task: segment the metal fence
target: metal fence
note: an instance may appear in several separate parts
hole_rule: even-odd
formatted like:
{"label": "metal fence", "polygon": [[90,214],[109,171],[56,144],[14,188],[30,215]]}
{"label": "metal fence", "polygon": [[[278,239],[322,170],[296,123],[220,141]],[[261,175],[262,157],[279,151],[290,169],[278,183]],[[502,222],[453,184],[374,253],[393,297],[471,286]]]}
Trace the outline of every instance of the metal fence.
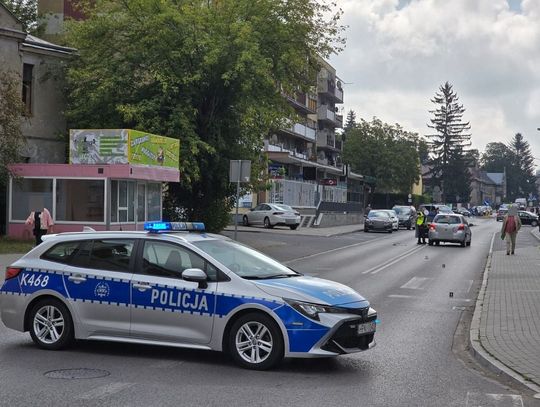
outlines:
{"label": "metal fence", "polygon": [[279,179],[271,180],[270,199],[270,203],[280,203],[295,206],[316,207],[320,201],[339,203],[344,203],[348,202],[347,197],[347,190],[346,186],[336,186],[318,185],[314,183]]}

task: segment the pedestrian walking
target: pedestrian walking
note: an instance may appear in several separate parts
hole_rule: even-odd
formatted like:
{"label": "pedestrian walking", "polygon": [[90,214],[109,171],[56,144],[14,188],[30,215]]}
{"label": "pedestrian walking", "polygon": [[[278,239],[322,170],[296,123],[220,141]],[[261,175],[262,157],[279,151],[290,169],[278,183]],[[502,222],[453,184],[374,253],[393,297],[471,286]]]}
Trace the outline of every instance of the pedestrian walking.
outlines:
{"label": "pedestrian walking", "polygon": [[371,210],[371,208],[370,204],[368,204],[365,210],[365,216],[367,216]]}
{"label": "pedestrian walking", "polygon": [[416,226],[417,244],[425,244],[426,230],[426,217],[423,212],[424,211],[418,211],[417,216],[416,222]]}
{"label": "pedestrian walking", "polygon": [[515,254],[515,250],[516,240],[517,234],[521,227],[521,221],[518,215],[517,209],[517,205],[511,205],[508,210],[507,214],[504,216],[501,231],[501,239],[506,239],[506,255]]}

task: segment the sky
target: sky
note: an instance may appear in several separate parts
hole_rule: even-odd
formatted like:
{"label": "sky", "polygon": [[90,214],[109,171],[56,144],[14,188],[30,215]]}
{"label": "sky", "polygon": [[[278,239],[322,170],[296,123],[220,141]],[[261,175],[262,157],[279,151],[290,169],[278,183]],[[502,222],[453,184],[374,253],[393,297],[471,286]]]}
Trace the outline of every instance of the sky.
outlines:
{"label": "sky", "polygon": [[343,114],[354,109],[357,117],[369,120],[375,116],[388,123],[399,123],[406,129],[424,135],[429,134],[428,125],[434,104],[430,102],[441,85],[448,81],[453,87],[465,109],[464,120],[471,123],[472,146],[482,153],[487,143],[494,141],[508,143],[517,132],[521,133],[529,143],[538,169],[540,169],[540,100],[540,0],[335,0],[344,13],[342,23],[347,26],[345,33],[347,44],[342,53],[329,59],[344,84]]}

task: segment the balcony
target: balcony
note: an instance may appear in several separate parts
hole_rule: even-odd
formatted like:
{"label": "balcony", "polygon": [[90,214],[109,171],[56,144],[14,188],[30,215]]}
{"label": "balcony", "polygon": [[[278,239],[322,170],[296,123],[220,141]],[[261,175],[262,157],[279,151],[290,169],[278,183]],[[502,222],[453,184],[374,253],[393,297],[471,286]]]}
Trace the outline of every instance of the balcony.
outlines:
{"label": "balcony", "polygon": [[314,114],[316,110],[316,99],[311,95],[302,92],[298,92],[293,96],[286,94],[288,101],[299,111],[304,114]]}
{"label": "balcony", "polygon": [[266,152],[284,152],[288,153],[289,157],[292,157],[308,161],[309,159],[308,155],[306,152],[302,152],[295,149],[296,150],[289,149],[280,145],[270,144],[265,141],[265,145],[264,150]]}
{"label": "balcony", "polygon": [[319,121],[322,121],[334,127],[338,128],[342,128],[343,124],[343,115],[338,115],[327,105],[320,105],[317,112]]}
{"label": "balcony", "polygon": [[285,129],[284,130],[295,135],[298,135],[310,141],[315,141],[316,139],[316,130],[305,125],[298,123],[294,123],[293,125]]}
{"label": "balcony", "polygon": [[317,89],[318,93],[322,94],[333,99],[335,103],[343,103],[343,91],[340,87],[342,82],[338,81],[338,85],[336,87],[335,78],[318,77],[318,82]]}

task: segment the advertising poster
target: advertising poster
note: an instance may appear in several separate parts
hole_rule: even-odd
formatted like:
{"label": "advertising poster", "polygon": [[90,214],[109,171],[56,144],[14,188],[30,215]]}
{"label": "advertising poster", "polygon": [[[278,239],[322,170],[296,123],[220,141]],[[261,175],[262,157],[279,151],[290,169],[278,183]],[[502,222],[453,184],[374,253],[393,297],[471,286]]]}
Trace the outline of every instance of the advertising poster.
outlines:
{"label": "advertising poster", "polygon": [[129,162],[133,164],[159,166],[174,168],[179,169],[179,140],[133,130],[129,130]]}

